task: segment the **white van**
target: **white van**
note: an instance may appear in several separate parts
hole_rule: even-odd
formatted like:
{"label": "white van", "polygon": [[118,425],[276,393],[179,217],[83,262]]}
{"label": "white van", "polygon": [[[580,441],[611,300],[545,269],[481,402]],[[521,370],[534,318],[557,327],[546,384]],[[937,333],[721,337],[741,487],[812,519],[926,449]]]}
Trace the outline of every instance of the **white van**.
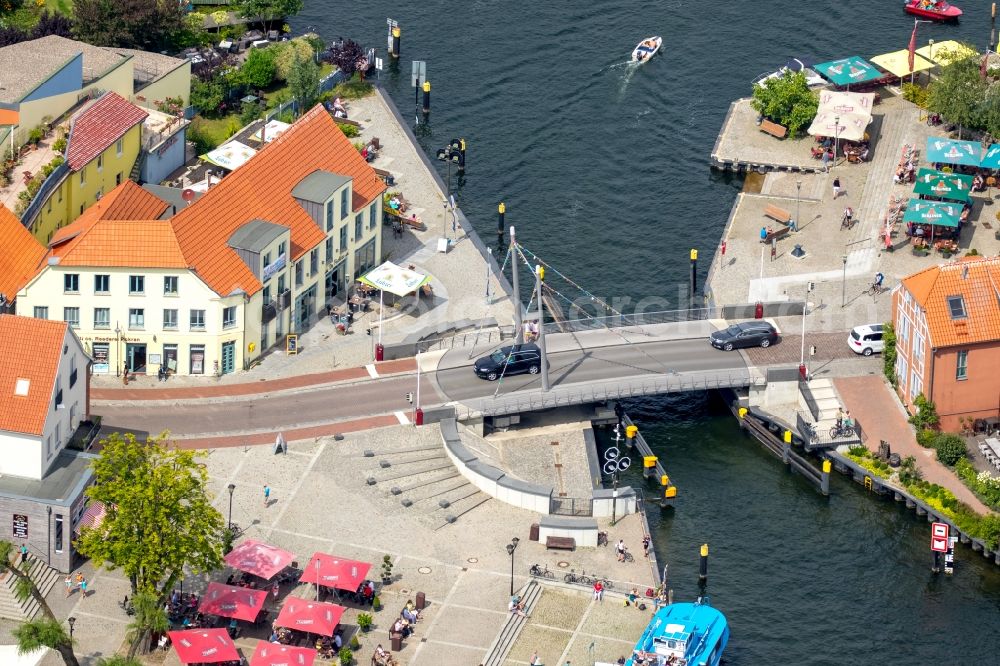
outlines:
{"label": "white van", "polygon": [[848,346],[857,354],[862,354],[865,356],[869,356],[876,352],[880,353],[884,350],[883,331],[883,324],[871,324],[855,327],[851,332],[848,339]]}

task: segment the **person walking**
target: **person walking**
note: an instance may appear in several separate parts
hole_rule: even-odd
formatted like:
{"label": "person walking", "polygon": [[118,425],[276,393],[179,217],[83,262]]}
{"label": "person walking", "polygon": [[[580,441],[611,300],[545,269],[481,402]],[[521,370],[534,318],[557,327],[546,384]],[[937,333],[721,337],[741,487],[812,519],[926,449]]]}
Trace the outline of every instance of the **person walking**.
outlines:
{"label": "person walking", "polygon": [[649,551],[651,543],[650,535],[644,535],[642,543],[644,556],[647,560],[649,556]]}
{"label": "person walking", "polygon": [[83,577],[80,583],[81,599],[86,598],[87,594],[88,581]]}
{"label": "person walking", "polygon": [[835,177],[832,184],[833,190],[833,198],[836,199],[839,197],[841,190],[841,185],[839,177]]}
{"label": "person walking", "polygon": [[20,547],[20,558],[21,565],[25,565],[28,555],[28,549],[25,543],[22,543]]}
{"label": "person walking", "polygon": [[624,542],[621,538],[616,545],[615,550],[616,550],[617,558],[619,562],[625,562],[625,557],[626,547]]}
{"label": "person walking", "polygon": [[68,598],[71,594],[74,586],[72,578],[68,575],[64,578],[64,583],[66,591],[66,597]]}
{"label": "person walking", "polygon": [[271,490],[269,486],[265,484],[264,489],[264,508],[268,508],[270,495]]}

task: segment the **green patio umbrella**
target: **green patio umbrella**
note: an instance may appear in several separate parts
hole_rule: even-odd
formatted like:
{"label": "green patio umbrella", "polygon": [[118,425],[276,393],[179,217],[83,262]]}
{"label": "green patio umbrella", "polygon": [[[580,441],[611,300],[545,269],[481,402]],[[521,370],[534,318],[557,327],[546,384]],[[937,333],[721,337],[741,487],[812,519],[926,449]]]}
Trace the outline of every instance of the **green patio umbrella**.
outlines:
{"label": "green patio umbrella", "polygon": [[984,168],[995,169],[1000,169],[1000,144],[992,144],[983,157],[979,165]]}
{"label": "green patio umbrella", "polygon": [[935,137],[929,137],[927,140],[926,157],[929,162],[973,166],[980,166],[983,151],[982,144],[978,142],[954,140]]}
{"label": "green patio umbrella", "polygon": [[954,201],[964,202],[969,200],[973,177],[965,175],[946,173],[927,168],[921,168],[917,174],[913,193],[917,195],[931,196]]}
{"label": "green patio umbrella", "polygon": [[857,56],[850,57],[815,65],[814,69],[823,76],[839,86],[848,86],[852,84],[857,84],[880,78],[883,74],[867,61]]}
{"label": "green patio umbrella", "polygon": [[955,203],[910,199],[903,218],[903,222],[911,222],[915,224],[925,224],[943,227],[958,228],[963,206]]}

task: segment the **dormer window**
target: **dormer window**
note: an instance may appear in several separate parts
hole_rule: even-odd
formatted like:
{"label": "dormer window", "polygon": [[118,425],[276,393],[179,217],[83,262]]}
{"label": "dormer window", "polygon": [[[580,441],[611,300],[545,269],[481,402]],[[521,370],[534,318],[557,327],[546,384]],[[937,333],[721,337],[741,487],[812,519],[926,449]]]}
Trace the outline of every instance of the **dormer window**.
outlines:
{"label": "dormer window", "polygon": [[951,296],[947,297],[947,305],[948,303],[950,317],[954,320],[967,318],[967,312],[963,297],[959,295],[960,296]]}

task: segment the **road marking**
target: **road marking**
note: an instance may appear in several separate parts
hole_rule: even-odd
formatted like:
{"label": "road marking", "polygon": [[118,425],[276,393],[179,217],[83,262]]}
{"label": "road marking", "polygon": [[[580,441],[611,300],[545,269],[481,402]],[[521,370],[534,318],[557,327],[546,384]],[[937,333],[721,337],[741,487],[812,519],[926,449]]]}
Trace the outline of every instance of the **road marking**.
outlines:
{"label": "road marking", "polygon": [[375,364],[366,364],[365,368],[372,379],[380,378],[376,368]]}
{"label": "road marking", "polygon": [[394,414],[397,419],[401,425],[409,425],[410,422],[406,415],[401,411],[395,411]]}

